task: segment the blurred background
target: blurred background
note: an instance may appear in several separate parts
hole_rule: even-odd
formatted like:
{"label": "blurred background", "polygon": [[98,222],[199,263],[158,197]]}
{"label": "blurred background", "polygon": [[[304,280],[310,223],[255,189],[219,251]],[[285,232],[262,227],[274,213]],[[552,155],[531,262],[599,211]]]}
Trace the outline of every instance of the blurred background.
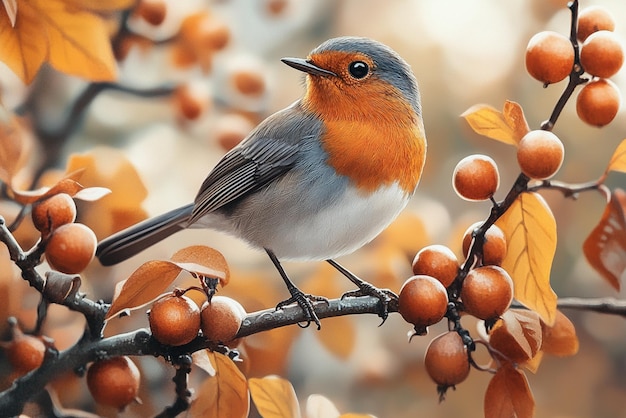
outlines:
{"label": "blurred background", "polygon": [[[571,16],[564,0],[393,0],[382,2],[371,0],[215,0],[166,0],[167,10],[163,23],[153,26],[140,16],[130,16],[129,27],[135,35],[118,46],[120,85],[140,91],[163,88],[173,93],[151,97],[117,89],[107,89],[94,99],[74,133],[59,144],[35,143],[35,155],[40,161],[52,146],[61,146],[56,168],[63,172],[70,155],[80,152],[96,156],[100,180],[113,171],[117,188],[136,179],[116,165],[127,157],[145,186],[129,190],[144,213],[134,212],[125,222],[147,215],[154,215],[190,202],[212,165],[263,118],[297,100],[303,92],[303,75],[279,62],[285,56],[303,57],[321,42],[334,36],[353,35],[370,37],[389,45],[410,63],[420,85],[429,154],[419,191],[402,217],[376,241],[340,262],[363,278],[396,291],[410,274],[410,260],[422,246],[433,243],[447,244],[460,256],[460,241],[465,228],[489,215],[489,203],[469,203],[458,198],[451,187],[452,171],[461,157],[478,152],[493,157],[500,168],[501,186],[496,198],[503,198],[518,173],[513,147],[475,135],[459,115],[473,105],[484,102],[501,110],[506,99],[520,103],[532,130],[548,118],[566,83],[544,87],[525,72],[524,53],[528,40],[538,31],[553,30],[568,36]],[[446,329],[444,323],[431,328],[429,335],[406,342],[410,326],[395,314],[381,328],[377,317],[355,317],[324,320],[320,331],[290,327],[247,338],[240,348],[244,361],[241,366],[248,376],[281,375],[291,381],[303,406],[311,393],[325,395],[343,412],[369,413],[379,417],[483,417],[483,395],[491,375],[475,371],[439,404],[435,386],[426,375],[422,361],[429,340]],[[536,401],[536,417],[626,418],[626,326],[625,319],[598,314],[564,311],[576,325],[581,344],[578,355],[568,358],[545,357],[537,374],[527,373]],[[282,284],[266,256],[229,237],[209,231],[184,231],[121,265],[105,269],[94,263],[84,276],[92,299],[110,299],[115,284],[148,259],[166,258],[185,245],[206,244],[224,253],[232,268],[232,282],[219,293],[235,297],[249,312],[270,307],[286,297]],[[581,244],[600,218],[606,202],[598,193],[582,194],[576,202],[555,192],[543,192],[558,222],[559,241],[551,284],[559,296],[621,297],[588,266],[582,254]],[[565,162],[556,179],[574,183],[597,179],[604,171],[615,148],[626,136],[626,118],[623,108],[611,124],[601,129],[587,126],[576,117],[574,96],[565,108],[554,130],[566,146]],[[37,116],[38,129],[51,131],[67,118],[71,105],[86,87],[85,82],[45,68],[34,85],[25,88],[9,70],[0,66],[0,89],[4,106],[16,110],[29,97]],[[225,38],[224,46],[194,62],[171,42],[186,17],[206,12]],[[162,409],[172,397],[171,369],[155,358],[136,358],[143,372],[142,406],[131,406],[122,416],[146,416]],[[285,263],[286,270],[307,291],[335,298],[348,288],[347,281],[317,263]],[[61,308],[48,320],[47,331],[62,349],[80,338],[82,319]],[[115,412],[91,405],[82,381],[69,377],[56,383],[63,404],[115,417]],[[32,327],[36,296],[21,282],[11,290],[26,295],[6,311]],[[623,0],[581,1],[581,9],[597,3],[611,10],[617,23],[616,31],[626,46],[626,4]],[[81,218],[103,238],[124,222],[105,223],[95,205],[86,204]],[[145,315],[139,313],[113,322],[105,329],[108,335],[146,325]],[[626,91],[626,69],[612,78],[622,92]],[[624,174],[611,174],[609,186],[624,187]],[[182,277],[177,286],[194,283]],[[476,335],[477,324],[465,324]]]}

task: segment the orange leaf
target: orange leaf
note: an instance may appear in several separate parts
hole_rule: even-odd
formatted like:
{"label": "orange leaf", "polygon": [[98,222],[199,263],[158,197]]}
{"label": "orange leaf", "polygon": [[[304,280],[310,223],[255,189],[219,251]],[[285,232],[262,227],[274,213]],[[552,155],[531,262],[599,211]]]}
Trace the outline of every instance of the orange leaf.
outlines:
{"label": "orange leaf", "polygon": [[113,12],[119,10],[127,9],[133,6],[136,2],[136,0],[109,0],[105,1],[99,0],[63,0],[69,7],[77,9],[84,9],[102,13],[107,13]]}
{"label": "orange leaf", "polygon": [[250,404],[247,383],[245,377],[230,358],[221,354],[215,353],[208,353],[215,370],[215,376],[206,379],[197,391],[197,397],[192,403],[189,411],[191,417],[247,418]]}
{"label": "orange leaf", "polygon": [[538,193],[522,193],[499,220],[496,224],[505,232],[508,250],[501,266],[509,272],[514,282],[514,295],[517,300],[538,313],[544,322],[551,325],[555,319],[557,297],[550,285],[550,274],[557,241],[556,221],[545,201]]}
{"label": "orange leaf", "polygon": [[506,356],[509,361],[516,363],[523,363],[535,357],[541,346],[542,342],[542,331],[541,322],[537,313],[528,310],[518,309],[510,309],[502,315],[502,321],[498,322],[491,332],[489,342],[491,346],[499,352]]}
{"label": "orange leaf", "polygon": [[524,373],[516,368],[510,363],[503,363],[502,367],[500,367],[490,381],[485,394],[484,403],[484,414],[485,418],[532,418],[534,414],[535,405],[533,396]]}
{"label": "orange leaf", "polygon": [[590,265],[604,277],[612,287],[619,291],[620,289],[620,277],[626,269],[626,217],[624,211],[626,204],[626,193],[621,189],[615,189],[612,193],[609,201],[605,209],[600,221],[587,238],[583,244],[583,251]]}
{"label": "orange leaf", "polygon": [[0,180],[9,185],[11,184],[13,177],[24,164],[24,141],[22,128],[17,117],[8,112],[4,107],[0,106]]}
{"label": "orange leaf", "polygon": [[299,404],[293,387],[288,380],[272,375],[261,379],[257,378],[250,378],[248,381],[250,392],[253,401],[260,415],[266,418],[296,418],[300,417]]}
{"label": "orange leaf", "polygon": [[368,414],[363,414],[349,413],[345,413],[347,414],[342,414],[338,417],[341,418],[376,418],[375,416]]}
{"label": "orange leaf", "polygon": [[216,372],[211,361],[212,352],[207,349],[203,350],[199,350],[192,353],[192,360],[194,365],[202,369],[212,377],[215,376]]}
{"label": "orange leaf", "polygon": [[57,194],[64,193],[73,196],[85,188],[80,183],[70,178],[64,178],[51,187],[43,187],[39,189],[30,191],[13,191],[13,196],[16,201],[22,204],[30,204],[47,198]]}
{"label": "orange leaf", "polygon": [[31,83],[42,64],[47,62],[58,71],[96,81],[113,81],[116,77],[116,65],[111,49],[108,26],[101,17],[85,10],[63,0],[31,0],[27,2],[20,2],[14,28],[7,13],[0,13],[0,50],[0,60],[10,68],[26,83]]}
{"label": "orange leaf", "polygon": [[573,323],[561,312],[557,311],[555,322],[552,326],[548,326],[542,323],[543,337],[542,351],[557,356],[571,356],[577,353],[579,348],[579,343]]}
{"label": "orange leaf", "polygon": [[618,146],[614,152],[606,170],[606,174],[610,171],[617,171],[626,173],[626,139],[624,139]]}
{"label": "orange leaf", "polygon": [[3,0],[4,7],[11,23],[11,26],[14,27],[15,25],[17,14],[17,0]]}
{"label": "orange leaf", "polygon": [[113,300],[105,319],[107,320],[115,316],[124,311],[140,308],[151,302],[163,293],[177,277],[182,269],[179,266],[168,261],[162,261],[156,260],[147,262],[142,265],[125,280],[119,292]]}
{"label": "orange leaf", "polygon": [[519,104],[511,101],[505,101],[503,113],[491,106],[483,104],[476,105],[471,107],[461,115],[475,132],[481,135],[512,145],[516,145],[519,141],[529,130],[523,111]]}
{"label": "orange leaf", "polygon": [[219,251],[207,246],[196,245],[184,248],[178,251],[171,257],[171,261],[178,265],[183,269],[199,276],[218,278],[222,287],[228,283],[230,276],[229,267],[224,257]]}

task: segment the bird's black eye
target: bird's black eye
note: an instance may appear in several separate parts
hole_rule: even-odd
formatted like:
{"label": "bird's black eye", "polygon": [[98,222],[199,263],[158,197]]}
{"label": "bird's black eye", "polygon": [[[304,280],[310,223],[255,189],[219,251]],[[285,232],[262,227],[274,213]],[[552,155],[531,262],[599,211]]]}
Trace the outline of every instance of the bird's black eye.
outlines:
{"label": "bird's black eye", "polygon": [[348,68],[349,72],[353,77],[357,79],[361,79],[365,77],[369,74],[369,67],[365,62],[361,61],[355,61],[351,63],[350,63]]}

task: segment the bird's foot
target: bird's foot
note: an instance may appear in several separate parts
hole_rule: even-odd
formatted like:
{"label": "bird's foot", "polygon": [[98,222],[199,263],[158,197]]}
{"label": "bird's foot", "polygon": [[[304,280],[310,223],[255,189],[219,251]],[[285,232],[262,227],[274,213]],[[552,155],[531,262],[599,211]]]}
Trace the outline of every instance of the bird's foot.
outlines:
{"label": "bird's foot", "polygon": [[389,314],[389,305],[392,303],[397,303],[399,296],[389,289],[380,289],[365,281],[361,280],[357,284],[359,289],[347,292],[342,295],[341,299],[352,297],[371,296],[377,298],[379,301],[379,310],[378,315],[382,320],[381,325],[385,322]]}
{"label": "bird's foot", "polygon": [[289,304],[296,303],[302,308],[305,316],[305,321],[297,323],[300,328],[306,328],[313,322],[317,325],[317,329],[321,330],[321,324],[313,305],[316,302],[322,302],[329,304],[328,299],[324,297],[306,294],[299,289],[294,287],[289,289],[291,294],[291,297],[277,304],[276,310],[282,309]]}

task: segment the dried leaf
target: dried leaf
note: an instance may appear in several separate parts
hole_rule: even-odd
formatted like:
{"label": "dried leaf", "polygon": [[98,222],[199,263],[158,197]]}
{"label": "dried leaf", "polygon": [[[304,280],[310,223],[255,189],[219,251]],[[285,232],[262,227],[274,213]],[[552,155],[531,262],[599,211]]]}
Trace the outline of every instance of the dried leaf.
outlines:
{"label": "dried leaf", "polygon": [[0,59],[26,83],[32,82],[42,64],[46,62],[59,71],[95,81],[113,81],[116,77],[116,64],[112,53],[107,24],[101,17],[86,10],[77,2],[69,6],[65,0],[32,0],[27,2],[20,2],[14,27],[7,13],[0,13],[0,50]]}
{"label": "dried leaf", "polygon": [[612,193],[609,201],[605,209],[600,221],[583,243],[583,251],[590,265],[604,277],[612,287],[619,291],[620,289],[620,278],[626,269],[626,218],[624,209],[626,206],[626,193],[621,189],[615,189]]}
{"label": "dried leaf", "polygon": [[321,395],[317,394],[313,394],[307,398],[306,407],[306,414],[307,418],[339,418],[340,414],[338,410],[332,402],[327,398]]}
{"label": "dried leaf", "polygon": [[117,315],[123,311],[135,309],[142,307],[151,302],[164,292],[178,276],[181,270],[179,266],[168,261],[163,261],[155,260],[143,264],[125,281],[119,292],[113,300],[105,319],[107,320]]}
{"label": "dried leaf", "polygon": [[215,376],[216,372],[211,361],[212,352],[206,348],[205,350],[196,351],[191,354],[192,358],[193,364],[202,369],[211,377]]}
{"label": "dried leaf", "polygon": [[519,141],[529,130],[522,108],[517,103],[510,101],[506,101],[504,107],[504,112],[501,112],[491,106],[483,104],[475,105],[471,107],[461,115],[475,132],[481,135],[512,145],[516,145]]}
{"label": "dried leaf", "polygon": [[500,367],[490,381],[485,394],[484,403],[484,414],[485,418],[532,418],[534,414],[535,405],[533,396],[524,373],[516,368],[511,363],[503,363],[502,367]]}
{"label": "dried leaf", "polygon": [[571,356],[577,354],[579,347],[579,341],[577,337],[575,328],[572,322],[561,312],[557,311],[555,321],[553,325],[549,326],[542,324],[543,336],[543,343],[541,349],[545,352],[557,356]]}
{"label": "dried leaf", "polygon": [[196,245],[184,248],[178,251],[171,257],[171,261],[175,263],[183,269],[200,276],[207,277],[218,278],[222,286],[227,285],[230,277],[229,268],[225,258],[219,251],[207,246]]}
{"label": "dried leaf", "polygon": [[491,332],[489,342],[491,346],[501,353],[506,356],[509,361],[516,363],[523,363],[535,357],[541,347],[542,341],[542,327],[538,314],[532,311],[520,309],[511,309],[502,315],[502,321],[499,321]]}
{"label": "dried leaf", "polygon": [[215,353],[208,353],[216,372],[214,376],[206,379],[197,391],[197,397],[192,403],[189,410],[190,416],[194,417],[247,418],[250,405],[247,382],[245,377],[230,358],[221,354]]}
{"label": "dried leaf", "polygon": [[85,188],[82,185],[73,179],[69,178],[64,178],[51,187],[43,187],[36,190],[28,191],[13,191],[13,198],[18,202],[25,205],[34,203],[40,201],[57,194],[64,193],[73,196]]}
{"label": "dried leaf", "polygon": [[347,414],[342,414],[338,417],[341,418],[377,418],[373,415],[369,414],[363,414],[349,413],[345,413]]}
{"label": "dried leaf", "polygon": [[614,152],[606,170],[606,174],[610,171],[616,171],[626,173],[626,139],[624,139],[618,146]]}
{"label": "dried leaf", "polygon": [[502,264],[503,268],[508,271],[514,282],[514,295],[517,300],[538,313],[546,324],[552,324],[554,320],[556,311],[557,296],[550,286],[550,273],[556,248],[557,239],[556,222],[552,213],[543,198],[535,193],[522,193],[499,220],[497,224],[505,233],[508,245],[507,254]]}
{"label": "dried leaf", "polygon": [[260,415],[264,418],[300,418],[299,404],[293,387],[288,380],[272,375],[261,379],[257,378],[250,378],[248,381],[250,393]]}

